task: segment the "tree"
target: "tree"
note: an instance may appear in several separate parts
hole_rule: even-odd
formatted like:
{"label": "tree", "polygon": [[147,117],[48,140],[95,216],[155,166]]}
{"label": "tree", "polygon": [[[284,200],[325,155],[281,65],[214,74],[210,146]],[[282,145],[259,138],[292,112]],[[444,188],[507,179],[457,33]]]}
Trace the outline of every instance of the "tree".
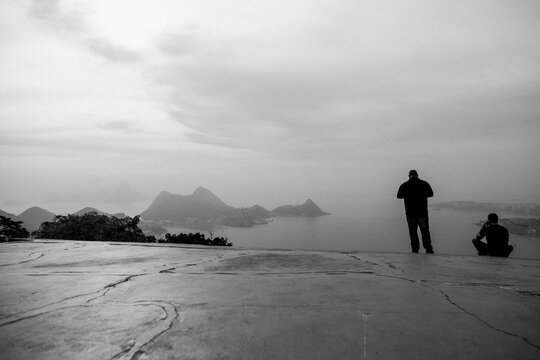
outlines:
{"label": "tree", "polygon": [[145,242],[152,241],[154,238],[146,237],[142,231],[138,226],[140,216],[132,217],[119,218],[112,216],[103,215],[96,212],[90,212],[82,215],[77,215],[57,216],[52,221],[42,223],[39,230],[33,234],[38,238],[63,239],[78,240],[101,241],[132,242]]}
{"label": "tree", "polygon": [[30,234],[27,229],[22,226],[23,221],[15,221],[10,218],[5,217],[0,215],[0,234],[8,238],[28,238]]}
{"label": "tree", "polygon": [[232,242],[231,244],[226,237],[213,237],[213,232],[211,232],[211,237],[208,239],[206,239],[204,234],[198,233],[193,234],[193,233],[186,234],[182,233],[178,234],[173,234],[167,233],[165,236],[165,242],[171,243],[188,244],[206,245],[213,246],[232,246]]}

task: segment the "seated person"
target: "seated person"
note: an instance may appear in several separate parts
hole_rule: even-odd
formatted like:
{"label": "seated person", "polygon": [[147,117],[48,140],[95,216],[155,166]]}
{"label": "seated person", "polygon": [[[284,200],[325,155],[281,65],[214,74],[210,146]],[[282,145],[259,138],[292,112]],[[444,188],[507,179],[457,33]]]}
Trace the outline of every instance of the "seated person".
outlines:
{"label": "seated person", "polygon": [[[509,233],[506,228],[498,224],[498,216],[494,213],[488,214],[488,220],[482,227],[480,231],[472,241],[480,256],[488,256],[508,257],[513,250],[513,246],[508,245]],[[481,241],[482,237],[486,237],[487,244]]]}

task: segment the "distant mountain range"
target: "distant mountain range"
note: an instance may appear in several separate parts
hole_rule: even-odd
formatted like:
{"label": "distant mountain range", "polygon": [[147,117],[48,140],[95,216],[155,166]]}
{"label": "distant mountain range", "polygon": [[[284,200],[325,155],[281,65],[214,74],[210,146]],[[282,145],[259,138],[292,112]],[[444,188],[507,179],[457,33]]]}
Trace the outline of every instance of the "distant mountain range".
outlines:
{"label": "distant mountain range", "polygon": [[223,225],[237,227],[249,227],[258,224],[264,224],[268,218],[275,216],[299,216],[314,217],[328,214],[320,209],[312,200],[307,200],[303,205],[284,205],[270,211],[259,205],[255,205],[249,208],[235,208],[228,205],[207,189],[199,187],[190,195],[177,195],[163,190],[152,203],[140,216],[147,221],[168,222],[201,228],[211,227],[213,225]]}
{"label": "distant mountain range", "polygon": [[82,216],[80,215],[82,215],[93,212],[97,213],[100,215],[113,216],[119,218],[123,218],[127,217],[127,215],[123,213],[119,213],[111,214],[104,212],[92,207],[86,207],[70,215]]}
{"label": "distant mountain range", "polygon": [[[270,211],[259,205],[255,205],[248,208],[235,208],[228,205],[210,191],[202,187],[198,187],[192,195],[180,195],[162,191],[150,205],[141,215],[141,226],[150,229],[162,224],[169,223],[193,227],[199,229],[208,229],[215,225],[222,225],[236,227],[250,227],[254,225],[267,223],[267,219],[277,216],[315,217],[329,214],[321,210],[310,198],[302,205],[286,205],[280,206]],[[18,215],[13,214],[0,210],[0,215],[19,221],[23,221],[23,226],[30,232],[37,230],[43,222],[52,221],[56,215],[48,210],[36,206],[28,209]],[[126,217],[125,213],[109,214],[92,207],[85,207],[71,215],[83,215],[90,212],[95,212],[99,214],[121,218]],[[120,194],[125,191],[125,187],[118,192]]]}
{"label": "distant mountain range", "polygon": [[[26,210],[18,215],[13,214],[0,210],[0,215],[11,219],[15,221],[21,221],[23,222],[22,226],[30,232],[38,230],[40,226],[43,222],[51,221],[55,218],[56,214],[40,207],[35,206]],[[126,214],[122,213],[110,214],[106,213],[94,208],[86,207],[72,214],[73,215],[83,215],[90,212],[96,212],[101,215],[114,216],[118,218],[123,218],[127,216]]]}
{"label": "distant mountain range", "polygon": [[540,203],[481,203],[470,201],[453,201],[451,202],[436,203],[429,205],[435,209],[447,209],[465,211],[483,211],[487,213],[491,212],[500,213],[508,213],[532,216],[540,216]]}
{"label": "distant mountain range", "polygon": [[329,215],[322,210],[309,198],[304,204],[300,205],[286,205],[278,207],[272,211],[275,215],[280,216],[299,216],[314,217],[324,215]]}
{"label": "distant mountain range", "polygon": [[0,210],[0,216],[2,216],[13,219],[14,221],[17,216],[13,214],[6,212],[2,210]]}
{"label": "distant mountain range", "polygon": [[11,219],[15,221],[21,221],[23,222],[22,226],[31,232],[37,230],[41,224],[46,221],[50,221],[54,219],[55,214],[49,211],[36,206],[34,206],[26,210],[20,214],[16,215],[0,210],[0,215]]}
{"label": "distant mountain range", "polygon": [[146,220],[163,220],[178,223],[183,223],[189,219],[199,219],[206,220],[229,215],[235,211],[234,207],[229,206],[207,189],[198,187],[193,194],[184,196],[170,193],[166,191],[162,191],[151,204],[148,209],[141,213],[141,217]]}

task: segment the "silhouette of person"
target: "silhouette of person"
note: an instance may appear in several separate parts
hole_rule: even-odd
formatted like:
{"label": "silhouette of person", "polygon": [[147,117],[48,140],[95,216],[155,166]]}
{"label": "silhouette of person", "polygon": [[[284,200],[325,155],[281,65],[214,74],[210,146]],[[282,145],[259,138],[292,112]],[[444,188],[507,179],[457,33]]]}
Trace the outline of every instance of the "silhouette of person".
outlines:
{"label": "silhouette of person", "polygon": [[416,170],[409,170],[409,180],[400,185],[397,195],[397,199],[404,199],[405,210],[412,250],[413,253],[418,253],[420,245],[417,231],[419,226],[422,238],[422,245],[428,254],[434,254],[432,245],[429,227],[428,210],[428,198],[433,196],[433,191],[429,183],[419,178]]}
{"label": "silhouette of person", "polygon": [[[484,224],[479,232],[472,241],[473,244],[478,251],[478,255],[483,256],[487,256],[508,257],[513,250],[513,246],[508,245],[509,235],[507,228],[498,224],[498,215],[494,213],[488,214],[488,221]],[[485,236],[487,243],[480,241]]]}

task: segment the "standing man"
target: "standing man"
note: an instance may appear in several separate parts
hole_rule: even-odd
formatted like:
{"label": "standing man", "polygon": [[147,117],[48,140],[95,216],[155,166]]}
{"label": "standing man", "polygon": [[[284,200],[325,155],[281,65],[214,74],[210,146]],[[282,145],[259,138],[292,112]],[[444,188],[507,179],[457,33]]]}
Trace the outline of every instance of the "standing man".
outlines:
{"label": "standing man", "polygon": [[[513,246],[508,245],[509,233],[505,227],[498,224],[498,215],[494,213],[488,215],[488,220],[482,227],[480,231],[472,241],[480,256],[488,256],[508,257],[513,250]],[[486,237],[487,243],[481,241],[482,237]]]}
{"label": "standing man", "polygon": [[423,246],[427,254],[434,254],[432,246],[429,228],[428,211],[428,198],[433,196],[433,191],[429,183],[419,178],[416,170],[410,170],[408,175],[409,179],[400,186],[397,195],[397,199],[404,199],[405,209],[411,244],[413,253],[418,253],[420,245],[417,230],[420,226]]}

